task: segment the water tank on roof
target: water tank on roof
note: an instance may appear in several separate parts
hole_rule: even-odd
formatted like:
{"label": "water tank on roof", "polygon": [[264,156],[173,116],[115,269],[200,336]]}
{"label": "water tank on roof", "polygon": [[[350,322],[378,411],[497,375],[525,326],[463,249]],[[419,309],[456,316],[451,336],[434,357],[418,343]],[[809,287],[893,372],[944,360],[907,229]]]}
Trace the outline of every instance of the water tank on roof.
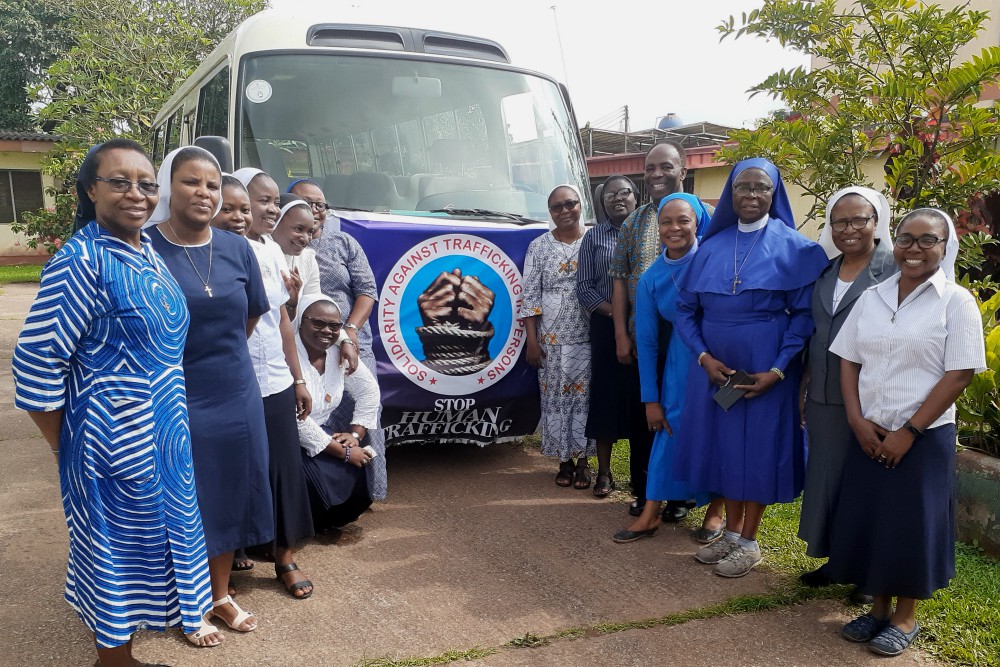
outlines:
{"label": "water tank on roof", "polygon": [[679,127],[683,125],[683,122],[678,115],[674,113],[670,113],[665,116],[661,117],[657,125],[657,129],[663,130],[667,130]]}

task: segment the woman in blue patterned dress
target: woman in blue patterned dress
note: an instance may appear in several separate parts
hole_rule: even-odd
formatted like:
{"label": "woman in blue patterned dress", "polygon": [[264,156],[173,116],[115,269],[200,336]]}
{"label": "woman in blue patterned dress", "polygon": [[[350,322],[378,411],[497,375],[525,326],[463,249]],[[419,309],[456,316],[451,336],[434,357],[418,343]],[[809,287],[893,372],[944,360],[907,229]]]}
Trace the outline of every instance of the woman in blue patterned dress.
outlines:
{"label": "woman in blue patterned dress", "polygon": [[189,318],[183,293],[141,230],[157,203],[158,190],[152,165],[140,146],[128,140],[112,140],[92,150],[82,167],[77,185],[82,217],[90,220],[45,266],[39,291],[16,346],[13,361],[17,407],[27,410],[58,458],[61,493],[69,534],[68,570],[65,597],[94,635],[101,666],[136,666],[131,654],[132,635],[142,626],[160,630],[181,624],[192,642],[206,647],[220,643],[218,631],[203,620],[211,601],[205,543],[194,483],[182,359]]}
{"label": "woman in blue patterned dress", "polygon": [[590,365],[589,320],[576,295],[578,259],[584,230],[580,224],[581,198],[577,190],[569,185],[555,187],[548,197],[549,209],[555,228],[532,241],[527,250],[524,266],[524,290],[520,316],[524,319],[526,334],[525,356],[528,363],[538,369],[542,415],[542,454],[560,459],[559,471],[555,479],[558,486],[586,489],[592,484],[587,457],[596,455],[596,443],[584,434],[589,409]]}

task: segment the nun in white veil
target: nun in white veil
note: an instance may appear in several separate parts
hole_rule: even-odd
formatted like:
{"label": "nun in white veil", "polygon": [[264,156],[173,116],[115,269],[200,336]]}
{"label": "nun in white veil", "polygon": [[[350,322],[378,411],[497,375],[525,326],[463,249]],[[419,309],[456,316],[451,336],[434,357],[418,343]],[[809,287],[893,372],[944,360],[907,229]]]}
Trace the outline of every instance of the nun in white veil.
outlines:
{"label": "nun in white veil", "polygon": [[[318,532],[340,527],[356,520],[372,503],[366,470],[376,453],[370,448],[363,448],[360,444],[368,430],[377,429],[380,395],[378,383],[364,364],[358,364],[356,371],[348,375],[338,342],[343,335],[343,309],[327,295],[316,293],[302,296],[292,324],[304,379],[313,400],[313,410],[306,420],[297,421],[305,479],[307,483],[314,525]],[[324,426],[347,392],[354,400],[354,409],[348,432],[336,433]]]}
{"label": "nun in white veil", "polygon": [[866,642],[871,651],[884,655],[898,655],[907,649],[921,629],[914,615],[916,602],[947,586],[955,573],[955,400],[986,365],[981,317],[975,297],[953,280],[958,241],[952,220],[941,210],[925,208],[907,213],[896,229],[893,252],[900,273],[863,293],[858,299],[830,350],[842,358],[841,373],[845,408],[852,431],[839,496],[830,524],[830,557],[826,573],[837,582],[856,584],[874,597],[871,611],[843,627],[842,635],[851,641]]}
{"label": "nun in white veil", "polygon": [[[806,424],[808,439],[808,452],[799,537],[807,543],[807,554],[816,559],[829,556],[829,519],[837,500],[847,448],[851,433],[844,407],[840,381],[840,358],[830,352],[829,348],[859,297],[869,288],[897,273],[890,231],[890,207],[884,195],[866,187],[849,187],[836,192],[828,201],[826,220],[819,242],[831,260],[814,285],[811,306],[815,328],[808,349],[808,360],[800,412]],[[822,568],[802,574],[801,580],[805,585],[820,586],[830,584]]]}

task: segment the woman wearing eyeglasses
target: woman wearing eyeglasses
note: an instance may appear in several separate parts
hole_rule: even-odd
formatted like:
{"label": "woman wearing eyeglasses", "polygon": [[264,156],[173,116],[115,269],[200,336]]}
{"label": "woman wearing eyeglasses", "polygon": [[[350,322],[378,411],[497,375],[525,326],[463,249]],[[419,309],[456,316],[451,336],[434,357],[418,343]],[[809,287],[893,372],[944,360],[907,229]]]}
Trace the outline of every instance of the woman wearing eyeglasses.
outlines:
{"label": "woman wearing eyeglasses", "polygon": [[[836,192],[828,201],[826,220],[819,242],[830,258],[830,264],[817,280],[812,295],[812,312],[815,328],[810,341],[800,408],[807,428],[809,446],[802,508],[798,536],[807,543],[807,554],[815,559],[829,556],[829,520],[835,506],[851,432],[844,409],[840,380],[840,358],[828,350],[858,299],[866,289],[893,276],[898,270],[893,259],[889,228],[890,210],[885,196],[869,188],[849,187]],[[822,567],[799,577],[807,586],[823,586],[831,583]],[[851,599],[858,601],[864,596],[856,590]]]}
{"label": "woman wearing eyeglasses", "polygon": [[[722,538],[696,552],[697,561],[715,565],[714,573],[724,577],[743,577],[763,559],[755,537],[768,504],[792,501],[801,492],[804,472],[804,444],[798,407],[801,353],[813,329],[810,307],[812,285],[829,262],[821,247],[796,231],[793,215],[778,169],[766,159],[756,158],[738,162],[731,172],[701,246],[681,280],[675,327],[696,358],[688,379],[688,393],[677,450],[679,475],[694,487],[723,496],[727,523]],[[744,395],[727,409],[715,401],[717,391],[730,385]],[[750,379],[733,382],[737,370],[746,373]]]}
{"label": "woman wearing eyeglasses", "polygon": [[[372,336],[369,318],[378,297],[376,282],[365,252],[354,238],[332,226],[321,234],[314,232],[312,244],[319,270],[321,291],[344,307],[344,330],[349,338],[341,347],[341,353],[350,354],[345,346],[355,346],[358,360],[366,366],[374,377],[378,371],[372,347]],[[374,501],[387,499],[388,484],[385,460],[385,437],[382,428],[368,430],[361,444],[372,447],[378,455],[366,469],[369,490]],[[329,207],[322,189],[313,180],[303,179],[290,184],[289,191],[302,197],[309,203],[319,230],[324,229]],[[331,414],[327,425],[339,433],[348,428],[354,412],[353,399],[348,393]],[[357,366],[357,362],[351,359],[351,373]]]}
{"label": "woman wearing eyeglasses", "polygon": [[[372,503],[365,471],[375,455],[373,450],[363,448],[360,443],[369,429],[377,428],[380,393],[374,377],[363,364],[349,375],[336,342],[342,331],[343,321],[340,307],[323,293],[302,296],[299,310],[293,322],[297,347],[307,388],[315,398],[312,413],[304,420],[298,422],[303,468],[308,487],[314,525],[318,532],[341,527],[356,520]],[[354,407],[347,432],[335,432],[326,425],[331,414],[346,395],[352,396]]]}
{"label": "woman wearing eyeglasses", "polygon": [[622,223],[637,208],[636,189],[630,179],[620,174],[608,178],[601,187],[601,200],[597,204],[605,213],[601,220],[584,235],[580,248],[576,290],[580,304],[589,314],[592,377],[590,406],[587,419],[586,436],[596,440],[598,470],[593,492],[596,497],[605,498],[615,487],[610,467],[612,447],[617,440],[629,438],[637,401],[630,401],[628,394],[620,389],[629,385],[627,374],[630,368],[618,363],[612,314],[612,281],[609,270]]}
{"label": "woman wearing eyeglasses", "polygon": [[830,349],[841,358],[841,378],[845,407],[852,434],[838,500],[831,522],[828,574],[835,581],[854,584],[874,596],[872,610],[844,626],[841,635],[852,642],[866,642],[873,652],[889,656],[901,654],[920,632],[915,617],[916,600],[930,598],[935,590],[946,587],[955,572],[955,400],[986,364],[980,312],[972,294],[954,282],[954,262],[960,245],[950,218],[941,210],[924,208],[909,212],[897,227],[893,254],[900,273],[861,294]]}
{"label": "woman wearing eyeglasses", "polygon": [[94,636],[99,666],[140,665],[132,656],[132,634],[144,627],[161,630],[181,624],[193,644],[215,647],[222,637],[203,617],[211,608],[211,592],[204,534],[193,475],[191,438],[181,361],[190,318],[183,292],[141,229],[160,199],[155,174],[143,149],[135,142],[117,138],[90,150],[77,180],[78,221],[87,221],[43,268],[39,291],[14,350],[15,405],[28,412],[56,457],[69,541],[65,598]]}
{"label": "woman wearing eyeglasses", "polygon": [[547,199],[554,229],[536,238],[528,247],[524,267],[524,288],[520,317],[524,318],[526,333],[526,361],[538,370],[542,418],[542,455],[559,458],[560,464],[555,483],[562,487],[590,488],[591,478],[587,457],[596,454],[596,444],[585,436],[585,431],[590,399],[591,370],[588,318],[577,297],[576,285],[580,247],[584,231],[580,224],[581,198],[577,190],[568,184],[555,187]]}

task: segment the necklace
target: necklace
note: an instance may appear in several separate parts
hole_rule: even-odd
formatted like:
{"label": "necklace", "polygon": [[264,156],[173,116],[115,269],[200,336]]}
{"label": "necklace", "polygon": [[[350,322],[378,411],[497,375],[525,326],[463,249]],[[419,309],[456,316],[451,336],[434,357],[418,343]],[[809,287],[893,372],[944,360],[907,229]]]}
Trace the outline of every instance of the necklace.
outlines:
{"label": "necklace", "polygon": [[734,275],[732,289],[732,294],[735,295],[738,287],[742,282],[739,276],[757,242],[766,228],[766,226],[759,230],[742,262],[737,266],[737,260],[739,233],[737,230],[736,241],[734,247]]}
{"label": "necklace", "polygon": [[181,243],[179,237],[169,221],[166,222],[177,242],[181,247],[199,279],[204,284],[204,290],[211,299],[213,297],[213,293],[209,283],[211,275],[214,245],[214,237],[210,232],[209,249],[209,256],[207,276],[203,278],[199,270],[195,264],[189,252],[186,244]]}
{"label": "necklace", "polygon": [[[575,247],[581,236],[567,244],[557,238],[552,234],[553,242],[563,261],[559,263],[558,273],[572,274],[577,269],[578,265],[577,260],[573,258]],[[567,251],[561,246],[568,246],[570,250]]]}

